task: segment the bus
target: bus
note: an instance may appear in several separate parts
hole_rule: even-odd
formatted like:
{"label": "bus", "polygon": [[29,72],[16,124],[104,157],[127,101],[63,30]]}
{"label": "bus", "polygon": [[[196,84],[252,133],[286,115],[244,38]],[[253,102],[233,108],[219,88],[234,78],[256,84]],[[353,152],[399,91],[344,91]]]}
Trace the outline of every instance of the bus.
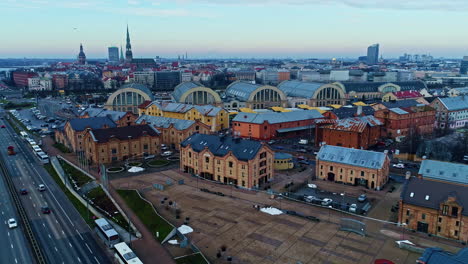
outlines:
{"label": "bus", "polygon": [[49,163],[49,158],[47,154],[41,151],[40,152],[36,152],[36,156],[38,157],[41,162],[41,163],[45,164]]}
{"label": "bus", "polygon": [[114,247],[116,251],[116,257],[121,264],[144,264],[128,246],[125,242],[120,242],[122,243],[115,244]]}
{"label": "bus", "polygon": [[120,238],[118,233],[115,230],[109,223],[105,218],[100,218],[96,220],[95,221],[100,234],[105,240],[105,242],[109,247],[113,247],[116,244],[120,242]]}

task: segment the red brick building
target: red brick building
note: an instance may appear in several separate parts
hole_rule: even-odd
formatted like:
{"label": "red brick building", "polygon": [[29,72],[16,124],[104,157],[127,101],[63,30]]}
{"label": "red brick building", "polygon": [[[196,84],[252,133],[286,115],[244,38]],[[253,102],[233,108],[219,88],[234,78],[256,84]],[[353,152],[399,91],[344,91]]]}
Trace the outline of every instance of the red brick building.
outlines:
{"label": "red brick building", "polygon": [[361,117],[357,117],[335,120],[324,120],[317,124],[316,135],[316,146],[319,146],[322,142],[330,145],[348,147],[346,148],[367,149],[376,144],[382,136],[381,131],[382,133],[383,123],[373,116],[363,116]]}
{"label": "red brick building", "polygon": [[232,120],[232,129],[234,134],[241,137],[262,140],[268,140],[276,138],[299,137],[303,135],[309,136],[313,136],[313,131],[315,120],[323,117],[318,111],[314,110],[300,110],[302,111],[282,112],[254,113],[249,113],[241,112]]}
{"label": "red brick building", "polygon": [[375,113],[375,117],[381,120],[384,124],[384,134],[389,137],[394,138],[407,136],[412,133],[417,133],[421,135],[431,134],[433,132],[436,112],[434,108],[424,105],[416,105],[418,106],[409,107],[393,108],[377,110]]}
{"label": "red brick building", "polygon": [[13,80],[16,86],[19,87],[27,87],[28,85],[28,78],[32,78],[38,76],[38,74],[33,72],[22,72],[16,71],[14,72],[13,73]]}

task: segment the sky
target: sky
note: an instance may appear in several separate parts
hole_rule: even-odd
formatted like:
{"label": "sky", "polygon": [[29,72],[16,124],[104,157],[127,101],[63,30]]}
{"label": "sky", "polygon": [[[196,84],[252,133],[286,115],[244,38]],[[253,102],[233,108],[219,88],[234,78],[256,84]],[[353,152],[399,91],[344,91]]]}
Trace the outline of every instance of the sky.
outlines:
{"label": "sky", "polygon": [[468,25],[468,1],[463,0],[291,0],[72,0],[0,0],[0,37],[0,58],[75,58],[79,51],[79,44],[83,43],[87,58],[107,58],[107,46],[125,46],[126,25],[129,24],[131,41],[134,57],[176,57],[187,52],[189,58],[333,58],[355,58],[366,54],[367,46],[378,42],[383,58],[395,58],[405,53],[430,54],[436,57],[460,58],[468,53],[468,36],[465,25]]}

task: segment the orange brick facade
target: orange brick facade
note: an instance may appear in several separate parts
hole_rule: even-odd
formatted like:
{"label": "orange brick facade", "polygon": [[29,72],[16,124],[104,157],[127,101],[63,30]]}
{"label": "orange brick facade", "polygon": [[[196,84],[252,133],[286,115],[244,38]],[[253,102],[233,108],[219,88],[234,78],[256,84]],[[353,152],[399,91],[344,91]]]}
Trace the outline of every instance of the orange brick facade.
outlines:
{"label": "orange brick facade", "polygon": [[379,140],[381,136],[381,127],[379,126],[369,127],[371,126],[366,125],[363,131],[347,131],[337,130],[330,127],[324,126],[317,128],[316,135],[316,142],[317,147],[320,142],[325,142],[329,145],[340,146],[351,148],[361,149],[359,148],[367,149],[371,146],[375,145]]}
{"label": "orange brick facade", "polygon": [[263,146],[258,152],[254,159],[243,161],[239,160],[230,152],[223,157],[213,155],[207,148],[200,152],[195,152],[189,145],[180,149],[180,167],[183,172],[197,174],[204,178],[221,182],[227,184],[231,183],[237,186],[247,188],[257,187],[266,182],[274,177],[274,171],[273,167],[274,161],[274,152],[266,146]]}
{"label": "orange brick facade", "polygon": [[418,231],[467,242],[468,240],[468,221],[467,217],[462,215],[463,208],[454,197],[448,197],[448,199],[441,202],[439,210],[409,204],[405,204],[402,200],[400,202],[398,220],[400,224],[405,224],[407,228]]}
{"label": "orange brick facade", "polygon": [[[307,126],[311,126],[315,123],[315,119],[308,119],[299,121],[287,122],[271,124],[266,121],[261,124],[241,122],[235,121],[232,122],[232,128],[233,132],[237,132],[240,137],[246,138],[250,138],[260,140],[268,140],[273,139],[279,137],[298,137],[301,135],[306,134],[313,135],[313,130],[309,129],[294,132],[284,133],[284,135],[279,135],[277,132],[278,129],[293,128]],[[243,115],[240,112],[239,115]]]}
{"label": "orange brick facade", "polygon": [[352,185],[361,185],[371,189],[375,189],[380,190],[388,182],[389,167],[390,161],[387,157],[381,169],[374,169],[333,162],[317,159],[316,166],[316,174],[319,179]]}
{"label": "orange brick facade", "polygon": [[377,110],[374,115],[384,123],[385,130],[384,132],[387,136],[391,138],[395,138],[399,136],[407,136],[411,133],[418,133],[421,135],[425,135],[433,133],[436,112],[433,108],[426,106],[421,107],[401,108],[405,111],[409,113],[405,114],[399,114],[392,111],[388,109]]}

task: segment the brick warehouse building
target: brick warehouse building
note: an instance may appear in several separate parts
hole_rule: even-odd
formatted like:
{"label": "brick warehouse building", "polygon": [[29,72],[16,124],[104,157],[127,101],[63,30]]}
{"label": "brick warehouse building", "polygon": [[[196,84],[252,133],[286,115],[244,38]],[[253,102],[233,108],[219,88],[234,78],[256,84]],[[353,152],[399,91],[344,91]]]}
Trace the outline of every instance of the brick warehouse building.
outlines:
{"label": "brick warehouse building", "polygon": [[401,195],[398,218],[398,222],[413,230],[466,242],[468,242],[468,211],[464,208],[468,203],[468,165],[445,162],[430,160],[423,160],[417,177],[410,177],[406,181]]}
{"label": "brick warehouse building", "polygon": [[410,107],[393,108],[377,110],[374,115],[384,123],[384,135],[393,138],[409,136],[412,133],[417,133],[421,135],[431,134],[434,130],[434,126],[436,113],[435,109],[429,106],[419,104],[421,105]]}
{"label": "brick warehouse building", "polygon": [[197,174],[201,177],[227,184],[231,183],[239,187],[250,188],[258,187],[272,179],[274,175],[273,162],[274,164],[274,152],[266,145],[260,142],[246,139],[227,137],[220,137],[216,135],[194,134],[181,143],[180,154],[180,168],[186,173],[190,173]]}
{"label": "brick warehouse building", "polygon": [[306,135],[312,137],[314,134],[315,120],[324,117],[316,110],[299,110],[301,111],[284,112],[250,113],[240,112],[232,121],[232,131],[237,135],[244,138],[250,138],[260,140],[268,140],[279,137],[298,137],[302,135]]}
{"label": "brick warehouse building", "polygon": [[388,157],[385,153],[369,151],[365,150],[353,149],[335,146],[325,145],[320,150],[316,158],[316,174],[319,179],[352,185],[360,185],[372,189],[381,190],[388,180],[390,159]]}
{"label": "brick warehouse building", "polygon": [[320,145],[321,142],[329,145],[340,146],[351,148],[362,149],[360,148],[366,149],[376,144],[381,137],[383,123],[373,116],[360,116],[362,117],[357,117],[334,120],[326,120],[318,121],[316,132],[316,146]]}
{"label": "brick warehouse building", "polygon": [[96,164],[99,163],[106,164],[118,161],[122,161],[133,158],[140,159],[146,154],[158,154],[160,149],[160,140],[158,131],[149,125],[136,125],[132,126],[118,127],[102,129],[88,130],[84,137],[83,141],[85,146],[85,155],[89,162]]}
{"label": "brick warehouse building", "polygon": [[30,78],[37,77],[38,75],[37,73],[33,72],[28,72],[17,71],[13,72],[13,80],[16,86],[24,88],[24,87],[28,87],[28,79]]}

